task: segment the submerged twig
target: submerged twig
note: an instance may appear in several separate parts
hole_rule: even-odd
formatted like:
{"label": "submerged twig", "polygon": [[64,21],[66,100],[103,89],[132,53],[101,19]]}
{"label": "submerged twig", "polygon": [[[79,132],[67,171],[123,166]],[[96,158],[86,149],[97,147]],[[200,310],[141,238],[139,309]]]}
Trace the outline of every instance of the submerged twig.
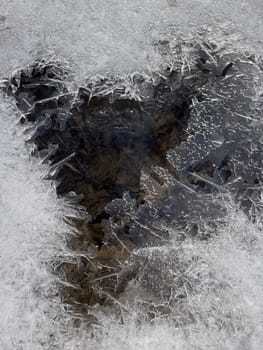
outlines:
{"label": "submerged twig", "polygon": [[6,30],[10,30],[12,28],[8,26],[7,27],[1,28],[0,27],[0,32],[2,32]]}

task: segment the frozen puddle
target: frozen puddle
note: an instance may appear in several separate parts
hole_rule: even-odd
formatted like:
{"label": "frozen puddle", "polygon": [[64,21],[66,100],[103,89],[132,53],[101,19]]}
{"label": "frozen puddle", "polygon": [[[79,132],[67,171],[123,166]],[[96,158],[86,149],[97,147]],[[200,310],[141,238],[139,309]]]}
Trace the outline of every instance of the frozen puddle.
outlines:
{"label": "frozen puddle", "polygon": [[[190,0],[126,1],[79,1],[36,1],[3,0],[0,15],[0,36],[1,54],[0,79],[39,56],[51,56],[68,60],[75,74],[75,87],[90,74],[116,72],[121,74],[135,71],[148,72],[171,63],[178,47],[184,67],[187,71],[191,40],[201,41],[203,33],[211,45],[202,49],[215,51],[219,58],[237,52],[241,53],[240,60],[218,84],[217,76],[203,91],[204,98],[200,104],[194,100],[194,117],[189,125],[189,141],[169,154],[169,158],[187,179],[190,164],[196,176],[190,184],[186,181],[172,184],[164,201],[164,216],[170,218],[170,224],[157,218],[158,227],[169,233],[169,241],[149,247],[138,247],[132,252],[142,267],[137,278],[129,282],[128,287],[112,307],[92,306],[88,317],[64,304],[58,291],[61,283],[53,272],[60,262],[70,263],[81,257],[66,248],[66,242],[72,235],[71,228],[64,222],[64,216],[79,215],[69,201],[57,198],[52,182],[44,180],[49,168],[37,158],[30,155],[30,146],[24,141],[27,137],[18,121],[20,116],[13,100],[0,93],[0,350],[223,350],[263,350],[263,260],[262,211],[263,203],[262,192],[262,60],[258,59],[262,51],[262,0],[240,1]],[[233,150],[229,178],[229,184],[221,186],[221,156],[227,164],[224,151]],[[217,164],[214,178],[209,177],[209,167],[201,167],[211,154]],[[210,55],[207,63],[201,60],[201,67],[207,75],[215,59]],[[183,225],[173,219],[173,215],[185,220]],[[239,199],[246,211],[240,209]],[[174,199],[176,194],[181,206]]]}

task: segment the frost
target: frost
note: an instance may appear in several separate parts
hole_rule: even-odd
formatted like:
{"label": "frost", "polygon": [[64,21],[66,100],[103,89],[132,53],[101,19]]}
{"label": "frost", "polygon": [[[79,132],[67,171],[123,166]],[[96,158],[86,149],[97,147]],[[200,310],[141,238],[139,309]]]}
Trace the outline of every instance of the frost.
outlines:
{"label": "frost", "polygon": [[[79,233],[71,227],[70,217],[83,216],[82,208],[77,208],[79,197],[72,193],[62,200],[56,197],[51,182],[47,181],[66,159],[49,168],[45,161],[57,148],[53,145],[40,155],[41,159],[29,157],[31,149],[26,148],[23,127],[16,123],[21,116],[12,102],[0,94],[0,179],[0,339],[0,348],[4,350],[83,349],[139,349],[146,350],[169,349],[262,350],[263,344],[262,208],[262,66],[262,1],[171,0],[115,1],[100,0],[80,1],[1,0],[0,19],[0,87],[6,87],[5,78],[15,69],[43,56],[67,61],[73,73],[70,84],[72,89],[86,82],[87,77],[93,76],[93,90],[96,94],[96,83],[104,76],[120,77],[105,87],[103,94],[110,95],[115,88],[121,96],[152,97],[153,92],[149,84],[141,84],[139,91],[134,83],[147,75],[158,85],[159,73],[163,67],[181,67],[181,74],[188,73],[191,79],[198,55],[203,59],[198,64],[203,73],[217,77],[202,86],[202,100],[195,98],[192,102],[191,119],[188,128],[189,137],[180,147],[168,154],[168,159],[181,173],[185,179],[174,180],[161,168],[155,167],[156,174],[163,179],[163,184],[153,182],[149,173],[142,173],[140,185],[148,191],[147,199],[153,204],[147,208],[149,217],[153,218],[151,235],[163,235],[156,245],[138,247],[123,268],[136,266],[138,273],[137,278],[132,279],[119,299],[112,297],[114,308],[105,308],[95,305],[83,316],[62,303],[58,294],[59,280],[53,272],[59,264],[68,263],[83,265],[84,252],[68,250],[66,243],[69,237],[74,237]],[[123,210],[137,220],[135,202],[126,193],[108,206],[108,210],[118,214]],[[51,121],[42,119],[38,133],[45,132]],[[97,252],[96,247],[90,246],[87,254],[91,259]],[[181,86],[179,78],[170,88],[175,90]],[[60,115],[58,126],[62,131],[64,116]],[[154,198],[162,191],[161,205]],[[227,153],[229,149],[233,150],[231,163]],[[165,213],[158,216],[159,204]],[[139,225],[134,225],[134,231],[139,232]],[[33,129],[26,134],[33,136]]]}

